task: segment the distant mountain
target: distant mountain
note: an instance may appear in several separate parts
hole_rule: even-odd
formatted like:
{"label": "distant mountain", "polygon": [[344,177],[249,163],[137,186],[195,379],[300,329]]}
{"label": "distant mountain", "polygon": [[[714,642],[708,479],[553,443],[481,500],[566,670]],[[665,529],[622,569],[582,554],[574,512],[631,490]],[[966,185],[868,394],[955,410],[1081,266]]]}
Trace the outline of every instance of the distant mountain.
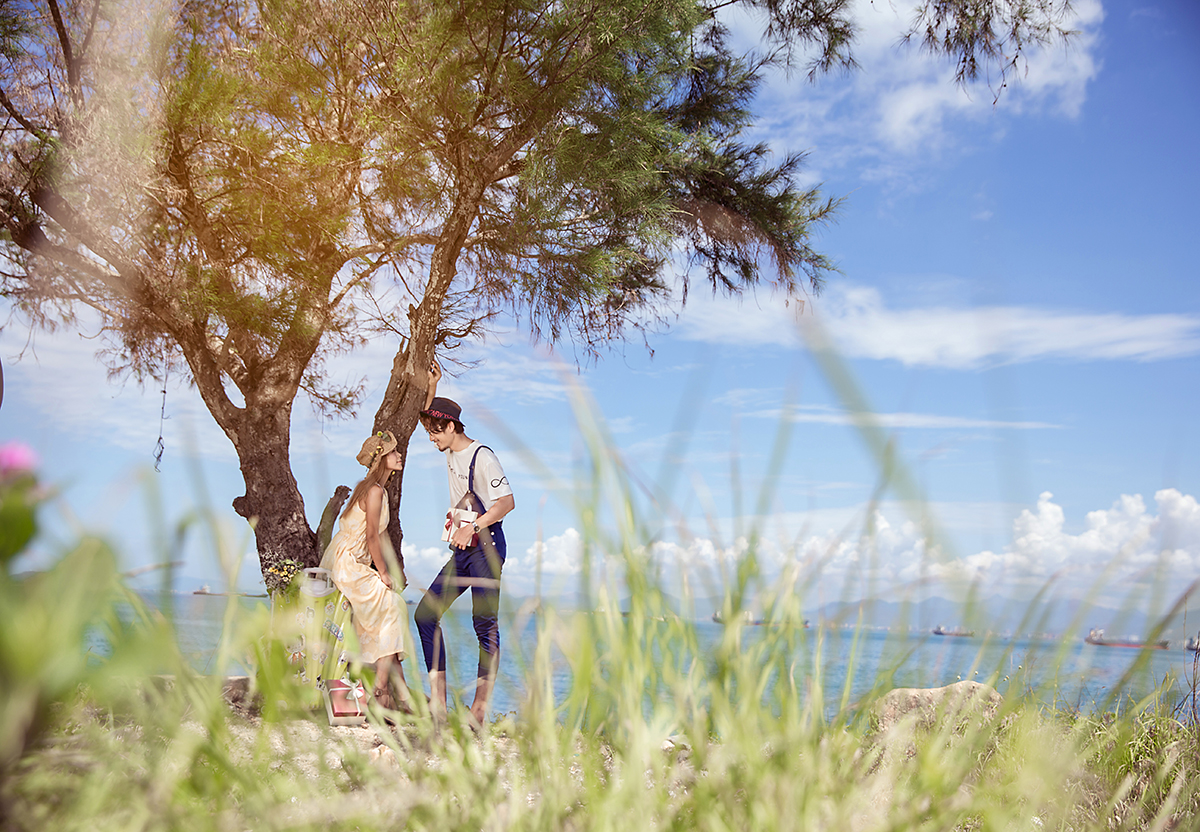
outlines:
{"label": "distant mountain", "polygon": [[[868,626],[929,630],[937,626],[974,630],[981,635],[987,633],[1028,636],[1042,634],[1084,637],[1092,627],[1103,628],[1111,635],[1128,635],[1140,639],[1147,637],[1152,626],[1158,624],[1141,611],[1123,611],[1072,601],[1041,602],[1036,605],[999,596],[992,596],[979,601],[969,608],[962,603],[938,597],[927,598],[919,602],[905,603],[875,599],[859,602],[840,602],[823,605],[818,611],[817,620],[836,625],[854,625],[861,609],[864,623]],[[1181,612],[1171,619],[1162,636],[1179,645],[1200,626],[1200,614],[1189,617],[1186,626]]]}
{"label": "distant mountain", "polygon": [[[814,625],[822,623],[828,626],[855,626],[861,613],[864,627],[906,628],[930,632],[934,627],[973,630],[980,635],[988,633],[1021,636],[1040,635],[1082,637],[1092,628],[1102,628],[1111,636],[1129,636],[1143,640],[1157,621],[1152,621],[1142,612],[1129,612],[1072,601],[1041,602],[1037,605],[1000,596],[991,596],[978,600],[969,610],[960,602],[934,596],[914,603],[876,598],[860,601],[832,602],[804,613]],[[723,600],[720,596],[694,596],[688,604],[670,593],[664,593],[667,607],[682,616],[706,621],[721,608]],[[1180,646],[1200,629],[1200,611],[1188,616],[1186,623],[1182,612],[1173,618],[1160,637],[1170,639],[1173,647]],[[560,610],[583,609],[575,592],[544,596],[541,603]],[[531,597],[507,596],[505,604],[514,610]],[[618,606],[623,613],[631,608],[627,594],[619,599]],[[757,614],[762,611],[752,606],[751,611]]]}

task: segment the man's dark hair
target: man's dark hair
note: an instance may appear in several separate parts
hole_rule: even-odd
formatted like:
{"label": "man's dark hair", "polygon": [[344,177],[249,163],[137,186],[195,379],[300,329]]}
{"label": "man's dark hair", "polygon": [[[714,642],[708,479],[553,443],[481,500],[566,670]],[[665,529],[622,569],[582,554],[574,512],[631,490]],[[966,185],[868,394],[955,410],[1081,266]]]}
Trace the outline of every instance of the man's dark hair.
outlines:
{"label": "man's dark hair", "polygon": [[464,434],[464,427],[462,423],[455,420],[440,418],[423,414],[419,417],[423,427],[428,431],[434,433],[442,433],[448,425],[453,425],[455,434]]}

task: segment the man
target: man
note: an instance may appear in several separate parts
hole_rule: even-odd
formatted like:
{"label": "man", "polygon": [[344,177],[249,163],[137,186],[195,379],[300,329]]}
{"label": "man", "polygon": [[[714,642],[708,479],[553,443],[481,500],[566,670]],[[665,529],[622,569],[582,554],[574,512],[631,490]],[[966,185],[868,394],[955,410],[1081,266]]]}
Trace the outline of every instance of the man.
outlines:
{"label": "man", "polygon": [[435,364],[431,371],[430,397],[419,419],[438,450],[446,453],[451,507],[459,507],[466,500],[479,515],[472,523],[449,527],[451,557],[426,592],[415,613],[431,687],[430,709],[436,719],[444,718],[446,711],[446,656],[440,624],[441,615],[468,586],[472,594],[472,620],[480,648],[475,698],[470,710],[474,726],[483,726],[498,667],[499,653],[498,615],[501,571],[506,555],[506,544],[501,521],[515,506],[512,490],[495,453],[465,434],[459,405],[450,399],[434,396],[441,373]]}

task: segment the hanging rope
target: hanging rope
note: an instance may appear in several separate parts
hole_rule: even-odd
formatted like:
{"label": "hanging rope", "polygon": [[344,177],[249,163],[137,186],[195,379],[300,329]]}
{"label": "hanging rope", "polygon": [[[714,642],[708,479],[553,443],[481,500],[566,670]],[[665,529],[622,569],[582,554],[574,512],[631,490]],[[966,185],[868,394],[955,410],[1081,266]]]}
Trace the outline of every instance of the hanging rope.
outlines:
{"label": "hanging rope", "polygon": [[163,426],[166,418],[165,412],[167,389],[167,381],[169,374],[169,364],[164,368],[164,376],[162,392],[162,406],[160,416],[160,430],[154,453],[155,465],[155,471],[160,473],[160,465],[163,454],[165,450],[165,445],[163,435]]}

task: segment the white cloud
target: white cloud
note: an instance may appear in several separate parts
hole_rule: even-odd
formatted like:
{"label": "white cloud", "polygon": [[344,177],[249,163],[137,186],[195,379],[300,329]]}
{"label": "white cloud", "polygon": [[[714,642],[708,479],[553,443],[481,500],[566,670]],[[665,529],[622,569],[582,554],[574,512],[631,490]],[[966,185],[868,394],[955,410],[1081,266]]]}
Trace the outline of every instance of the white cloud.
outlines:
{"label": "white cloud", "polygon": [[[97,355],[101,342],[78,334],[100,329],[85,313],[78,328],[35,333],[26,344],[26,330],[16,325],[0,329],[0,355],[5,371],[5,412],[26,409],[74,436],[98,439],[127,451],[142,452],[151,460],[161,421],[168,458],[179,453],[236,463],[234,447],[217,425],[195,389],[182,376],[171,376],[167,384],[164,420],[162,386],[157,382],[141,385],[131,378],[112,378]],[[378,336],[356,351],[331,358],[324,368],[329,379],[352,387],[364,383],[364,397],[354,418],[319,418],[302,392],[294,402],[291,452],[294,463],[310,458],[352,459],[364,436],[370,432],[375,408],[386,386],[397,344],[388,339]],[[465,344],[457,357],[470,364],[469,382],[447,375],[439,392],[485,408],[492,401],[531,403],[565,400],[575,369],[551,355],[539,355],[527,349],[497,349],[494,344]],[[440,466],[442,461],[422,443],[415,443],[416,460]]]}
{"label": "white cloud", "polygon": [[580,533],[573,527],[567,529],[561,534],[533,544],[521,555],[514,559],[510,557],[506,567],[511,563],[513,567],[533,574],[540,568],[544,574],[555,575],[573,575],[580,572],[582,565],[582,541]]}
{"label": "white cloud", "polygon": [[1119,559],[1126,568],[1140,570],[1162,563],[1166,568],[1194,572],[1200,569],[1200,511],[1195,498],[1173,489],[1163,489],[1154,494],[1159,514],[1148,513],[1141,495],[1123,495],[1109,509],[1089,512],[1086,517],[1086,529],[1077,536],[1063,532],[1061,510],[1051,502],[1053,496],[1048,492],[1039,496],[1037,516],[1026,510],[1018,521],[1017,528],[1024,533],[1014,541],[1013,549],[1016,554],[1033,559],[1047,552],[1050,556],[1040,567],[1046,573],[1055,568],[1083,569],[1094,573],[1113,559]]}
{"label": "white cloud", "polygon": [[[965,369],[1003,362],[1025,362],[1043,359],[1152,361],[1200,353],[1200,317],[1183,314],[1064,313],[1019,307],[892,309],[877,289],[835,286],[815,306],[772,297],[738,300],[693,295],[674,330],[681,338],[723,345],[800,347],[803,343],[800,326],[815,317],[846,357],[899,361],[905,364]],[[97,439],[150,458],[157,437],[163,400],[157,384],[143,389],[131,380],[114,383],[95,356],[97,343],[67,331],[35,336],[35,348],[16,361],[25,341],[11,326],[0,332],[0,345],[8,380],[6,411],[16,408],[18,402],[72,435]],[[365,434],[391,364],[394,346],[380,338],[353,355],[338,357],[329,367],[331,377],[353,383],[366,378],[368,393],[356,419],[318,420],[302,396],[295,404],[293,418],[293,460],[351,458]],[[465,381],[447,378],[442,392],[484,409],[492,401],[565,401],[575,380],[575,370],[550,356],[480,345],[471,348],[469,358],[482,360]],[[183,453],[228,462],[235,460],[232,445],[213,421],[196,392],[177,378],[167,388],[164,435],[169,457]],[[985,429],[1039,429],[1053,426],[1036,422],[1008,422],[933,414],[899,412],[875,414],[870,418],[884,428]],[[790,414],[797,423],[852,424],[856,416],[841,410],[807,406]],[[440,466],[435,454],[418,442],[413,449],[416,464]],[[629,427],[620,421],[610,427],[618,431]]]}
{"label": "white cloud", "polygon": [[932,138],[939,141],[945,132],[944,122],[949,115],[972,109],[973,103],[963,91],[955,86],[949,72],[944,70],[933,77],[917,78],[902,82],[871,102],[878,108],[878,119],[875,132],[879,140],[890,148],[912,153]]}
{"label": "white cloud", "polygon": [[430,581],[438,574],[449,558],[449,551],[447,547],[435,546],[419,547],[406,541],[402,546],[405,574],[410,583],[407,589],[408,595],[418,596],[428,587],[417,582],[416,577],[424,577]]}
{"label": "white cloud", "polygon": [[208,414],[197,394],[182,379],[170,378],[166,387],[165,420],[162,387],[153,382],[143,388],[134,379],[109,380],[107,369],[95,355],[101,344],[70,331],[34,334],[27,349],[24,336],[10,327],[0,330],[0,352],[5,366],[5,409],[35,412],[58,428],[79,439],[99,439],[126,450],[145,453],[147,461],[151,458],[162,422],[164,441],[168,448],[194,452],[226,460],[234,460],[233,448]]}
{"label": "white cloud", "polygon": [[510,546],[503,570],[505,591],[518,595],[532,594],[539,589],[544,594],[573,593],[578,587],[578,577],[583,567],[582,535],[574,527],[569,527],[560,534],[533,543],[522,552]]}
{"label": "white cloud", "polygon": [[[870,523],[864,523],[865,507],[783,515],[761,519],[757,556],[768,585],[789,573],[861,598],[906,587],[955,588],[978,581],[991,593],[1017,593],[1052,582],[1063,598],[1097,597],[1116,604],[1133,586],[1156,586],[1170,594],[1181,591],[1200,571],[1200,502],[1176,489],[1162,489],[1154,495],[1156,510],[1148,509],[1141,495],[1123,495],[1108,508],[1087,513],[1079,533],[1068,532],[1068,518],[1049,492],[1041,494],[1035,507],[1022,508],[1011,523],[1011,543],[997,551],[984,550],[953,558],[947,546],[932,541],[929,522],[946,519],[939,534],[992,526],[1000,514],[1012,516],[1013,507],[990,504],[932,504],[926,507],[930,520],[908,517],[897,503],[883,504],[870,508]],[[709,595],[730,578],[737,562],[750,548],[744,535],[723,546],[710,536],[652,543],[650,556],[668,574],[686,581],[694,594]],[[543,574],[562,580],[577,579],[581,568],[582,537],[573,527],[506,563],[505,578],[522,587],[530,587],[537,556],[541,552]],[[801,525],[801,534],[793,538],[783,527]],[[667,586],[668,591],[680,592],[681,586]]]}
{"label": "white cloud", "polygon": [[1069,312],[1014,306],[891,308],[878,289],[847,284],[829,288],[821,299],[802,304],[775,296],[742,299],[693,296],[681,314],[676,330],[685,339],[724,345],[799,347],[806,333],[810,338],[825,339],[847,357],[899,361],[906,365],[967,369],[998,363],[1020,363],[1048,359],[1081,361],[1102,360],[1156,361],[1200,354],[1200,316],[1172,313],[1135,315],[1111,312]]}
{"label": "white cloud", "polygon": [[803,557],[828,560],[826,569],[840,577],[855,577],[846,573],[858,569],[860,580],[910,583],[931,578],[943,581],[982,581],[991,589],[1030,583],[1039,585],[1053,578],[1060,587],[1077,597],[1095,589],[1110,593],[1139,582],[1158,582],[1162,587],[1182,589],[1200,569],[1200,507],[1195,498],[1170,488],[1155,493],[1157,512],[1149,511],[1140,495],[1122,495],[1110,508],[1088,512],[1081,533],[1067,532],[1067,517],[1048,491],[1040,495],[1035,509],[1024,508],[1012,524],[1012,542],[1000,551],[985,550],[951,560],[929,543],[925,530],[911,519],[893,523],[879,511],[875,516],[876,533],[846,540],[833,532],[809,537],[800,547]]}
{"label": "white cloud", "polygon": [[[960,88],[954,81],[954,67],[948,60],[929,56],[916,43],[901,45],[898,40],[914,19],[916,2],[883,3],[860,0],[854,11],[859,30],[854,49],[860,68],[852,72],[822,77],[813,84],[782,76],[772,78],[757,107],[763,115],[758,128],[778,147],[811,149],[811,162],[821,170],[844,168],[860,172],[865,179],[911,181],[914,168],[933,163],[948,151],[961,149],[972,141],[962,127],[981,125],[990,130],[1004,130],[1005,116],[1042,112],[1070,119],[1078,115],[1086,99],[1087,86],[1100,71],[1096,54],[1104,13],[1099,0],[1081,0],[1073,5],[1073,18],[1064,22],[1077,33],[1066,48],[1059,44],[1031,52],[998,90],[999,77],[983,78]],[[747,44],[757,34],[753,21],[738,19],[733,24]],[[814,180],[824,178],[815,170]]]}
{"label": "white cloud", "polygon": [[1076,32],[1071,41],[1063,48],[1044,49],[1030,54],[1027,66],[1015,84],[1010,84],[1008,89],[1018,93],[1014,105],[1018,110],[1045,101],[1070,118],[1078,115],[1086,99],[1086,86],[1101,69],[1096,53],[1100,37],[1099,32],[1105,16],[1100,0],[1084,0],[1073,4],[1074,19],[1068,26]]}
{"label": "white cloud", "polygon": [[[1057,429],[1062,425],[1035,421],[1009,421],[925,413],[899,412],[855,412],[828,405],[793,405],[787,408],[773,405],[780,397],[780,390],[738,388],[727,391],[712,400],[713,404],[726,405],[743,412],[745,417],[767,419],[777,423],[785,419],[794,424],[818,424],[859,427],[871,426],[888,430],[911,429],[959,430],[1034,430]],[[929,455],[943,454],[948,450],[944,447],[940,447]]]}
{"label": "white cloud", "polygon": [[[456,357],[468,363],[478,362],[461,381],[452,377],[446,378],[438,392],[461,401],[472,400],[485,405],[490,401],[501,401],[531,404],[567,400],[569,388],[576,373],[576,368],[548,351],[533,351],[523,346],[514,350],[495,337],[492,344],[467,343],[463,345]],[[506,340],[522,339],[526,336],[519,333],[506,333]],[[457,372],[453,367],[446,367],[449,372]]]}
{"label": "white cloud", "polygon": [[797,407],[790,411],[780,410],[755,410],[754,416],[776,420],[786,418],[795,423],[813,423],[846,426],[870,425],[886,429],[1009,429],[1021,430],[1058,428],[1054,424],[1039,422],[1017,422],[904,412],[882,413],[857,413],[823,405],[806,405]]}
{"label": "white cloud", "polygon": [[814,317],[826,326],[833,343],[850,357],[900,360],[903,364],[964,368],[975,367],[990,362],[1022,362],[1050,358],[1078,360],[1158,360],[1200,353],[1200,317],[1178,314],[1129,315],[1120,313],[1071,313],[1021,307],[933,308],[903,310],[887,308],[877,289],[857,288],[831,295],[828,305],[818,306]]}

